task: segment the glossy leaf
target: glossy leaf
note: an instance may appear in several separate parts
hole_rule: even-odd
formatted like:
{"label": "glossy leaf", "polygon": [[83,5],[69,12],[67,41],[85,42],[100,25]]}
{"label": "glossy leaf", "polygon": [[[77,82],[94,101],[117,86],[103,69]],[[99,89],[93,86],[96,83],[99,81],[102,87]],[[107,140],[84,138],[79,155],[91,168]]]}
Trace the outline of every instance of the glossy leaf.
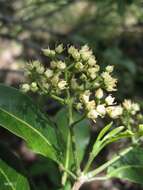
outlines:
{"label": "glossy leaf", "polygon": [[16,135],[20,137],[25,140],[30,148],[35,152],[50,158],[56,161],[58,160],[57,157],[56,153],[55,148],[57,145],[57,143],[54,129],[48,124],[48,121],[44,115],[40,112],[38,108],[29,97],[20,92],[16,89],[2,85],[0,85],[0,125]]}
{"label": "glossy leaf", "polygon": [[110,178],[114,177],[119,178],[124,180],[128,180],[137,183],[139,183],[143,185],[143,149],[139,147],[138,147],[133,148],[133,149],[123,156],[121,156],[121,158],[109,167],[107,172],[107,176]]}

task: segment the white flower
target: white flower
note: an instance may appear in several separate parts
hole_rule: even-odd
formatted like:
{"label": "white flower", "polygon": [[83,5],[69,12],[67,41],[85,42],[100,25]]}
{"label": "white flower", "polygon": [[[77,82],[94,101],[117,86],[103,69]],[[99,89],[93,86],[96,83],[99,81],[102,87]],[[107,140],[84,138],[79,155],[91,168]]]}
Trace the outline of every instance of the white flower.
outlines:
{"label": "white flower", "polygon": [[131,100],[129,100],[125,99],[123,103],[123,106],[126,110],[131,111],[132,107],[132,103]]}
{"label": "white flower", "polygon": [[23,84],[21,88],[22,92],[26,93],[27,92],[30,90],[30,85],[28,84]]}
{"label": "white flower", "polygon": [[130,100],[125,99],[123,103],[123,107],[128,111],[131,112],[132,115],[135,115],[137,111],[138,112],[140,109],[140,108],[139,104],[135,103],[134,103]]}
{"label": "white flower", "polygon": [[108,95],[105,99],[105,103],[108,105],[113,105],[114,103],[115,98],[113,97],[111,96],[113,95]]}
{"label": "white flower", "polygon": [[95,96],[99,99],[101,99],[102,98],[104,94],[102,89],[100,88],[96,91]]}
{"label": "white flower", "polygon": [[100,106],[99,104],[96,108],[96,111],[100,114],[98,115],[104,116],[106,113],[106,109],[104,105],[102,103]]}
{"label": "white flower", "polygon": [[71,56],[72,54],[72,56],[75,60],[79,60],[80,58],[80,54],[77,49],[73,46],[71,46],[68,48],[68,52]]}
{"label": "white flower", "polygon": [[110,92],[111,91],[115,91],[116,89],[116,87],[117,79],[113,78],[108,72],[104,72],[103,71],[102,76],[104,80],[104,82],[106,89],[106,90]]}
{"label": "white flower", "polygon": [[85,61],[86,61],[91,57],[92,53],[91,51],[87,51],[83,52],[80,51],[81,58]]}
{"label": "white flower", "polygon": [[138,103],[133,103],[132,105],[132,109],[136,112],[140,111],[140,107]]}
{"label": "white flower", "polygon": [[91,93],[89,90],[87,90],[82,94],[80,96],[80,101],[86,104],[90,101],[89,100]]}
{"label": "white flower", "polygon": [[45,74],[46,77],[49,78],[53,76],[53,70],[49,69],[47,69],[44,74]]}
{"label": "white flower", "polygon": [[114,119],[118,118],[121,114],[122,115],[123,112],[123,108],[119,105],[117,106],[110,106],[106,108],[106,110],[109,116]]}
{"label": "white flower", "polygon": [[109,73],[113,72],[114,68],[114,66],[113,65],[109,65],[104,69]]}
{"label": "white flower", "polygon": [[93,119],[95,122],[95,120],[98,116],[99,115],[97,111],[94,109],[92,110],[90,110],[87,115],[87,116],[89,119]]}
{"label": "white flower", "polygon": [[88,65],[91,66],[95,66],[96,62],[95,57],[93,56],[89,58],[88,61]]}
{"label": "white flower", "polygon": [[60,54],[61,53],[64,51],[63,44],[59,44],[55,49],[56,52]]}
{"label": "white flower", "polygon": [[88,72],[89,76],[93,79],[95,79],[97,75],[97,69],[94,67],[90,68],[89,67]]}
{"label": "white flower", "polygon": [[95,109],[95,101],[93,100],[86,103],[86,108],[87,110],[91,110]]}
{"label": "white flower", "polygon": [[63,70],[67,67],[66,66],[65,62],[61,61],[58,61],[57,64],[57,68],[61,69],[59,70]]}
{"label": "white flower", "polygon": [[81,58],[85,61],[86,61],[92,56],[92,52],[87,45],[83,46],[82,46],[81,50],[79,52],[81,56]]}
{"label": "white flower", "polygon": [[61,90],[63,90],[67,88],[67,82],[64,80],[60,80],[58,84],[58,88]]}
{"label": "white flower", "polygon": [[72,55],[72,56],[77,62],[80,58],[80,53],[77,51],[75,51]]}

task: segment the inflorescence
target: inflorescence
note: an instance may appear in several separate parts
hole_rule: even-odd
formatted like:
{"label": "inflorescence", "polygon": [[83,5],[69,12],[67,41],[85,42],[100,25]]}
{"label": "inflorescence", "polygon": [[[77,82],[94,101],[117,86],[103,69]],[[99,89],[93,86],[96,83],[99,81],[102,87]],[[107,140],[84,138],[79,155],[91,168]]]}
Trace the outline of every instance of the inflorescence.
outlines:
{"label": "inflorescence", "polygon": [[114,68],[112,65],[106,66],[104,70],[101,70],[100,66],[98,65],[95,57],[91,49],[86,45],[82,46],[79,50],[73,46],[65,47],[61,44],[52,49],[43,49],[43,54],[49,58],[50,64],[45,66],[38,61],[34,61],[28,64],[26,68],[26,74],[30,80],[30,84],[26,83],[22,85],[22,91],[25,92],[31,91],[36,92],[54,97],[58,97],[65,101],[63,102],[67,105],[67,97],[70,95],[74,108],[83,112],[90,119],[94,121],[99,117],[104,118],[107,114],[111,119],[116,119],[122,116],[127,113],[131,115],[135,115],[140,109],[139,105],[137,103],[133,103],[129,100],[125,100],[122,104],[118,105],[115,98],[112,94],[112,92],[117,90],[117,79],[112,76]]}

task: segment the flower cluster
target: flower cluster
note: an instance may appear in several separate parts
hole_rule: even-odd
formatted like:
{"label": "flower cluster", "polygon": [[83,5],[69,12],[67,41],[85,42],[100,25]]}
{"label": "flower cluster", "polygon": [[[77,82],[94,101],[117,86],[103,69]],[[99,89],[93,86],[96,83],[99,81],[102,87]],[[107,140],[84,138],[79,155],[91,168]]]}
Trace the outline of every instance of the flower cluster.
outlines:
{"label": "flower cluster", "polygon": [[119,118],[124,112],[125,109],[132,114],[136,114],[139,110],[138,105],[129,101],[130,100],[125,100],[122,105],[117,105],[115,99],[111,93],[112,91],[116,91],[117,79],[112,76],[114,68],[112,65],[106,66],[104,70],[101,70],[100,66],[98,65],[95,57],[91,49],[86,45],[83,46],[79,49],[72,46],[64,48],[62,43],[53,49],[43,49],[43,54],[49,58],[49,65],[45,66],[38,61],[34,61],[31,63],[27,64],[26,72],[30,80],[30,84],[22,84],[22,92],[29,92],[27,91],[37,92],[41,94],[46,94],[53,97],[59,97],[63,100],[66,105],[67,101],[67,98],[71,97],[74,107],[78,110],[80,110],[86,114],[86,116],[94,121],[99,117],[103,118],[107,115],[113,119]]}

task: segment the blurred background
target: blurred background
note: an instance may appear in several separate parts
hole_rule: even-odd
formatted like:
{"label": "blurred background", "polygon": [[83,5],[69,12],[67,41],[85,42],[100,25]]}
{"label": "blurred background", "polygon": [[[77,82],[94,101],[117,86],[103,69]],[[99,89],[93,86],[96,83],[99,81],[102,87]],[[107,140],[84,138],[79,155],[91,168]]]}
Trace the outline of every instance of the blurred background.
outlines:
{"label": "blurred background", "polygon": [[[41,49],[50,46],[51,48],[60,43],[66,44],[73,44],[77,46],[87,44],[92,48],[97,58],[98,63],[102,66],[109,64],[115,65],[115,74],[119,81],[118,84],[118,91],[116,95],[120,101],[125,98],[130,98],[137,101],[143,106],[143,32],[143,1],[139,0],[0,0],[0,82],[17,87],[25,80],[23,70],[24,64],[28,61],[38,59],[46,64],[47,62],[46,58],[41,54]],[[51,189],[53,190],[59,182],[59,175],[56,166],[49,161],[47,162],[44,158],[38,157],[29,151],[21,140],[10,134],[7,131],[0,129],[0,139],[8,144],[12,150],[16,151],[22,158],[24,163],[36,184],[36,189],[43,190]],[[110,188],[110,190],[139,190],[143,188],[137,185],[118,180],[113,180],[111,181],[99,182],[93,183],[82,188],[82,189],[101,190],[106,190]],[[36,96],[34,97],[50,115],[54,114],[57,107],[51,100],[43,99],[42,100]],[[105,150],[102,156],[106,157],[110,152],[110,150]],[[117,148],[112,146],[112,150]]]}

